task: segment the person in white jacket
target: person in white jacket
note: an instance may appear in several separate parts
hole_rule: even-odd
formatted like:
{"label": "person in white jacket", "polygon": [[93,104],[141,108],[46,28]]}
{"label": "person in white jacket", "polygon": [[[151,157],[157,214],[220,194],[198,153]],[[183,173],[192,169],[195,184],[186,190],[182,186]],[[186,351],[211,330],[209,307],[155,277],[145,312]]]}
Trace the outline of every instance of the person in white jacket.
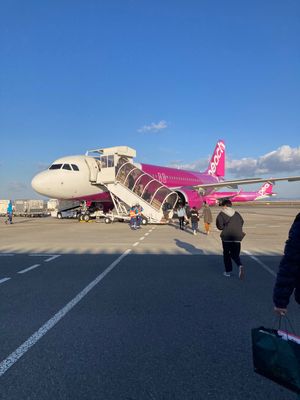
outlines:
{"label": "person in white jacket", "polygon": [[184,230],[184,222],[186,218],[186,213],[185,209],[182,204],[180,204],[178,210],[177,209],[177,213],[179,220],[179,226],[181,230]]}

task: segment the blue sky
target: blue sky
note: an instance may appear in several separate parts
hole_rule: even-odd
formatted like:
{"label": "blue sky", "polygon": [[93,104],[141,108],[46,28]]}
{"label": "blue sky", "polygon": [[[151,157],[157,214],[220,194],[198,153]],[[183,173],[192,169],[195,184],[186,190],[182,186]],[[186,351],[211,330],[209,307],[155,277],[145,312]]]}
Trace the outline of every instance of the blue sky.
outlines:
{"label": "blue sky", "polygon": [[[226,141],[229,177],[279,176],[300,174],[300,111],[300,4],[298,0],[265,0],[237,1],[207,0],[183,1],[153,0],[25,1],[1,1],[0,24],[0,134],[1,138],[0,161],[0,198],[36,197],[30,188],[32,175],[61,155],[82,154],[88,149],[121,145],[133,146],[137,151],[137,161],[163,165],[205,165],[219,137]],[[300,183],[284,184],[276,184],[276,191],[281,195],[300,196]],[[247,191],[256,187],[248,186]]]}

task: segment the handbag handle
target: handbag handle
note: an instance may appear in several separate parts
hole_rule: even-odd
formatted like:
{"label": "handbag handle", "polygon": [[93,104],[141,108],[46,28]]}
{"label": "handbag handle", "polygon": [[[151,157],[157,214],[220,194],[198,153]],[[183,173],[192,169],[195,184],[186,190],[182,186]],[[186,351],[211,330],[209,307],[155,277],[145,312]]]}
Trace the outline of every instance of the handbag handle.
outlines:
{"label": "handbag handle", "polygon": [[291,331],[295,336],[296,334],[293,324],[292,324],[290,319],[285,314],[284,316],[280,315],[279,318],[278,326],[278,330],[280,330],[281,329],[282,319],[284,319],[284,327],[288,338],[289,336],[288,329],[288,325],[290,326],[291,330]]}

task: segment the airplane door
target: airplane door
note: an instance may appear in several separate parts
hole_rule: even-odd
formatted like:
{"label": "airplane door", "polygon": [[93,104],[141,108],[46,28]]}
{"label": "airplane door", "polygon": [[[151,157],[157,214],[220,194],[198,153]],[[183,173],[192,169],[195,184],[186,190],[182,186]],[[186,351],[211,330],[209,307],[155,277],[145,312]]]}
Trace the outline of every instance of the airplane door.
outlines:
{"label": "airplane door", "polygon": [[89,180],[92,182],[96,182],[97,180],[98,173],[100,170],[100,165],[96,159],[90,157],[86,157],[85,160],[86,163],[89,169]]}

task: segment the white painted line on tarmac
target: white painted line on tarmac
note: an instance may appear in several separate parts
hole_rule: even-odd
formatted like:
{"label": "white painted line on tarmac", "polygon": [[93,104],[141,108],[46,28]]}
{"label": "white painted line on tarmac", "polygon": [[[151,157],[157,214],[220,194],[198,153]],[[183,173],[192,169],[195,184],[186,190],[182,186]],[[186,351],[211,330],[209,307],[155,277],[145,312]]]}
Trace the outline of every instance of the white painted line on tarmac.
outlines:
{"label": "white painted line on tarmac", "polygon": [[136,247],[139,243],[140,242],[135,242],[133,245],[133,247]]}
{"label": "white painted line on tarmac", "polygon": [[148,236],[149,234],[149,232],[145,233],[145,236]]}
{"label": "white painted line on tarmac", "polygon": [[269,228],[280,228],[280,226],[278,225],[269,225]]}
{"label": "white painted line on tarmac", "polygon": [[11,279],[12,278],[7,277],[7,278],[0,279],[0,284],[5,282]]}
{"label": "white painted line on tarmac", "polygon": [[139,240],[141,241],[145,239],[144,235],[143,238],[142,236]]}
{"label": "white painted line on tarmac", "polygon": [[273,276],[276,277],[277,275],[274,271],[265,264],[255,256],[253,255],[248,251],[244,250],[244,254],[245,253],[248,255],[260,265]]}
{"label": "white painted line on tarmac", "polygon": [[12,253],[0,253],[1,258],[2,256],[6,256],[11,257],[16,255]]}
{"label": "white painted line on tarmac", "polygon": [[53,255],[53,256],[43,261],[45,262],[49,262],[61,256],[59,255]]}
{"label": "white painted line on tarmac", "polygon": [[42,264],[36,264],[34,265],[29,267],[23,270],[17,272],[20,274],[26,273],[27,272],[40,266]]}
{"label": "white painted line on tarmac", "polygon": [[128,255],[131,251],[131,249],[128,249],[119,257],[106,269],[99,275],[67,304],[50,319],[38,330],[31,336],[27,340],[5,359],[0,363],[0,376],[4,375],[7,370],[11,367],[33,346],[51,329],[77,304],[111,271],[119,264],[122,259]]}

